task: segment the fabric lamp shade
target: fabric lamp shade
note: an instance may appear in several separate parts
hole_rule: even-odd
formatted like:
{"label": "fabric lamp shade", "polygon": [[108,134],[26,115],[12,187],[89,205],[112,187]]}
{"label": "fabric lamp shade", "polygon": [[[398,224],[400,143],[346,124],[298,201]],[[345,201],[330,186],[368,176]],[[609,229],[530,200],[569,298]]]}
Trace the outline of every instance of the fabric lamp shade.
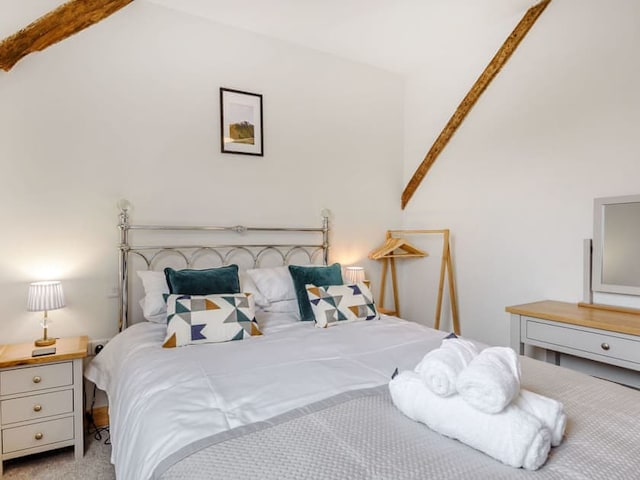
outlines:
{"label": "fabric lamp shade", "polygon": [[43,282],[35,282],[30,284],[28,298],[28,303],[27,307],[28,311],[45,311],[59,309],[65,306],[64,296],[62,286],[60,281],[45,281]]}
{"label": "fabric lamp shade", "polygon": [[355,266],[351,266],[345,268],[344,276],[347,283],[352,284],[364,282],[365,278],[365,273],[363,267]]}
{"label": "fabric lamp shade", "polygon": [[35,340],[34,344],[39,347],[54,345],[57,339],[48,337],[48,311],[63,308],[65,304],[62,286],[60,281],[45,281],[43,282],[35,282],[30,284],[28,296],[27,307],[28,311],[44,311],[44,316],[41,324],[43,328],[43,337],[39,339]]}

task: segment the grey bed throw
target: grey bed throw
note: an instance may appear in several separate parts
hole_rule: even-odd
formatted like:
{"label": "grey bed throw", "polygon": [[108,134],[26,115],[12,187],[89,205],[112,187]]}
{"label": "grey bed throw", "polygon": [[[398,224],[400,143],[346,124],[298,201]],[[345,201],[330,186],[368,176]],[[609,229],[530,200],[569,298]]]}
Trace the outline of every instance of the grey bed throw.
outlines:
{"label": "grey bed throw", "polygon": [[265,421],[214,435],[186,447],[164,460],[155,471],[154,477],[165,480],[244,479],[285,480],[388,479],[515,479],[524,478],[569,480],[640,478],[640,392],[565,369],[522,357],[523,388],[563,401],[568,417],[567,431],[562,445],[552,449],[545,466],[534,472],[509,467],[459,442],[440,435],[404,416],[393,406],[386,386],[348,392]]}

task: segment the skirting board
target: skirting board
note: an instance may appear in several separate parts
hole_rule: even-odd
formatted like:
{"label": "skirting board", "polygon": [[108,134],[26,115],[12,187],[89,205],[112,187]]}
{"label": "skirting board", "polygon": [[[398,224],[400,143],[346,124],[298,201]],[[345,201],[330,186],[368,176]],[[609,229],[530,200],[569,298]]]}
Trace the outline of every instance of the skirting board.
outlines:
{"label": "skirting board", "polygon": [[104,406],[100,407],[95,407],[93,411],[93,416],[94,422],[96,427],[104,427],[109,425],[109,421],[108,406]]}

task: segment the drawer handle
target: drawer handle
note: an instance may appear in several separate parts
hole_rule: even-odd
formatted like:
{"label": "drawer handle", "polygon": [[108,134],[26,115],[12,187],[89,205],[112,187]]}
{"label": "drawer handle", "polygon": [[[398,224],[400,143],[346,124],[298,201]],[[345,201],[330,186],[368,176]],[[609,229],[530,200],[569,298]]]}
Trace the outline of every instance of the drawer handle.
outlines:
{"label": "drawer handle", "polygon": [[43,437],[44,436],[43,433],[39,432],[37,432],[34,436],[35,439],[37,440],[41,440]]}
{"label": "drawer handle", "polygon": [[42,406],[38,404],[37,404],[33,406],[33,411],[36,412],[40,412],[42,410]]}
{"label": "drawer handle", "polygon": [[39,376],[34,376],[32,380],[33,382],[33,383],[37,384],[41,382],[42,380],[43,379]]}
{"label": "drawer handle", "polygon": [[606,342],[601,344],[601,348],[606,351],[608,351],[610,349],[610,345]]}

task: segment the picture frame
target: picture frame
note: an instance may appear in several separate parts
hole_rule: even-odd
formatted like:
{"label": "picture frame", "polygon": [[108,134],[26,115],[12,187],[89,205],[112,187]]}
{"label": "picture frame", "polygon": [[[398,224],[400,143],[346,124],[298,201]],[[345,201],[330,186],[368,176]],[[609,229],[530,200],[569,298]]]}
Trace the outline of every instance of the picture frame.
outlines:
{"label": "picture frame", "polygon": [[227,153],[260,156],[264,156],[264,141],[262,95],[238,90],[220,87],[220,131],[221,153]]}

